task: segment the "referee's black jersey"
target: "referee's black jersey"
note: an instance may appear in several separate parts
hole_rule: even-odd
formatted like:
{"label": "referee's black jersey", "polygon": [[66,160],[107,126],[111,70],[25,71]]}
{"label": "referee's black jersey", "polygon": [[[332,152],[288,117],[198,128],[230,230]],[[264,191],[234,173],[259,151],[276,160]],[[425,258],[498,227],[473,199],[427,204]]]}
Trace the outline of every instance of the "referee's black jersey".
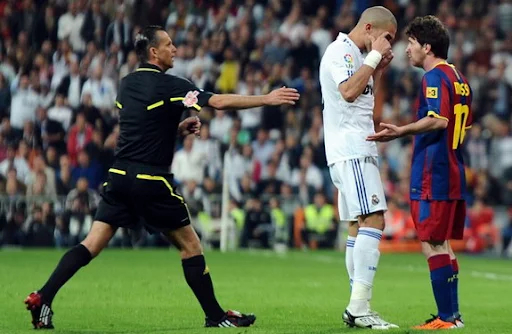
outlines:
{"label": "referee's black jersey", "polygon": [[186,79],[166,74],[158,67],[151,64],[142,64],[137,70],[122,79],[116,102],[120,115],[120,135],[115,152],[116,159],[125,159],[156,166],[169,166],[172,162],[177,134],[177,129],[183,113],[187,109],[192,108],[199,111],[208,101],[212,93],[203,91]]}

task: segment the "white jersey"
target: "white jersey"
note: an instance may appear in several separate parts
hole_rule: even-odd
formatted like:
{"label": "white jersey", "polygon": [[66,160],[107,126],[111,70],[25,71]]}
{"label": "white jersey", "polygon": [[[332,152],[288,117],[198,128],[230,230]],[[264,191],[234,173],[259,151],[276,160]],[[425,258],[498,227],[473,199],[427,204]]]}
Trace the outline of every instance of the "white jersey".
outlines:
{"label": "white jersey", "polygon": [[374,157],[378,155],[376,143],[366,141],[367,136],[375,133],[373,117],[374,102],[373,87],[373,78],[371,77],[363,93],[352,103],[347,102],[342,96],[338,88],[341,83],[349,79],[363,64],[364,59],[359,49],[346,34],[340,33],[335,41],[328,46],[321,60],[319,74],[324,107],[323,112],[324,135],[327,163],[331,165],[337,162],[352,159],[367,157]]}

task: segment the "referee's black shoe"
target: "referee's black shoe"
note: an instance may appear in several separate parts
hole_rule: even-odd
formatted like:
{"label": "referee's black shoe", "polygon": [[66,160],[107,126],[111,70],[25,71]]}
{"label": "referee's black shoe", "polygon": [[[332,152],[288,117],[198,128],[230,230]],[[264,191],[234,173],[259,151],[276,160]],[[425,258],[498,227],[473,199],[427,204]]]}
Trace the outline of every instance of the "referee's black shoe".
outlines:
{"label": "referee's black shoe", "polygon": [[250,327],[255,321],[257,317],[253,314],[243,314],[237,311],[232,310],[228,310],[225,314],[220,320],[216,321],[211,320],[206,317],[205,323],[205,327]]}
{"label": "referee's black shoe", "polygon": [[52,321],[53,312],[48,304],[44,303],[41,294],[36,291],[31,293],[25,300],[26,307],[31,313],[32,319],[32,323],[35,329],[54,329]]}

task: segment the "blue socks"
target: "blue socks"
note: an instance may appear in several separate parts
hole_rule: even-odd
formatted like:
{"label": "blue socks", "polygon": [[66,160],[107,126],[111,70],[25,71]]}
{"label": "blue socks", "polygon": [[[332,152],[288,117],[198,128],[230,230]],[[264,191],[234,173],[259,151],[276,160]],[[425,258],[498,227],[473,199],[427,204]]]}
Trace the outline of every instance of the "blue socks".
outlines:
{"label": "blue socks", "polygon": [[452,311],[455,318],[458,318],[460,315],[459,311],[458,292],[458,280],[459,268],[457,259],[453,259],[452,258],[451,263],[453,274],[453,278],[451,284],[451,289],[452,307]]}
{"label": "blue socks", "polygon": [[452,286],[453,276],[452,263],[449,254],[441,254],[430,257],[428,261],[430,272],[431,282],[438,310],[438,316],[444,321],[453,321],[452,300]]}

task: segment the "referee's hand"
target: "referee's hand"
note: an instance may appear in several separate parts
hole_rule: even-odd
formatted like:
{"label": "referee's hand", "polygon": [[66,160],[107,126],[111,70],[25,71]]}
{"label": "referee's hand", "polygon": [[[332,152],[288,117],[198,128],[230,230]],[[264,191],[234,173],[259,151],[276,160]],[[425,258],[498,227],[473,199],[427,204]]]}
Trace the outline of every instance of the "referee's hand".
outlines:
{"label": "referee's hand", "polygon": [[185,119],[179,124],[178,131],[181,136],[186,136],[192,134],[199,136],[200,134],[201,122],[199,118],[200,117],[194,116],[193,117],[189,117]]}
{"label": "referee's hand", "polygon": [[281,87],[272,91],[266,95],[266,104],[269,105],[274,105],[274,106],[286,104],[295,105],[295,101],[299,100],[300,95],[296,89],[292,88]]}

